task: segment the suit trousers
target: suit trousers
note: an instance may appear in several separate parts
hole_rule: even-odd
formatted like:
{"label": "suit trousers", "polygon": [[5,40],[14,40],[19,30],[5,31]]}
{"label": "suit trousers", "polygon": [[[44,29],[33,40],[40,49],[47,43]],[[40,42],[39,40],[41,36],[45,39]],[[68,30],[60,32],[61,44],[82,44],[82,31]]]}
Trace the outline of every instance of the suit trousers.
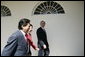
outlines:
{"label": "suit trousers", "polygon": [[48,50],[50,49],[40,49],[38,53],[38,56],[49,56],[50,51]]}

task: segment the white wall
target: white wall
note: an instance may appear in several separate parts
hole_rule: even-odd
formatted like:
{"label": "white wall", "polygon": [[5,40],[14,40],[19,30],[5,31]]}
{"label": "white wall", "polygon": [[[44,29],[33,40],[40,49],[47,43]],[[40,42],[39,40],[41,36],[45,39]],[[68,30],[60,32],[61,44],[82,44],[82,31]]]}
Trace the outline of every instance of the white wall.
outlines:
{"label": "white wall", "polygon": [[[37,40],[36,31],[39,26],[39,24],[41,20],[45,20],[46,22],[46,27],[45,27],[47,31],[48,40],[50,48],[50,56],[84,56],[84,2],[82,1],[55,1],[58,3],[64,8],[65,12],[65,14],[57,14],[41,15],[32,15],[33,8],[34,8],[36,4],[40,2],[41,1],[1,1],[1,5],[5,5],[6,6],[11,10],[12,14],[12,16],[6,17],[1,17],[1,50],[2,52],[3,48],[6,44],[8,38],[13,32],[17,30],[17,26],[20,19],[22,18],[26,18],[30,19],[32,24],[33,24],[34,28],[32,34],[34,43],[37,45]],[[36,51],[32,49],[33,56],[37,56],[37,51]]]}

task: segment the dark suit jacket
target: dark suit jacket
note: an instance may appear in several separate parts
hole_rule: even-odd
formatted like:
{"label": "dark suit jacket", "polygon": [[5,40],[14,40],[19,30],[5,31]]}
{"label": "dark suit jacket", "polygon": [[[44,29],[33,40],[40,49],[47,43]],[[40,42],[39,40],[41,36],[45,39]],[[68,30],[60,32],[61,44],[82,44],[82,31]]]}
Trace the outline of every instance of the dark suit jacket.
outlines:
{"label": "dark suit jacket", "polygon": [[4,48],[2,52],[2,55],[0,56],[26,56],[27,54],[28,48],[28,44],[25,39],[23,35],[19,29],[18,31],[17,31],[10,36],[7,42],[7,44]]}
{"label": "dark suit jacket", "polygon": [[48,50],[49,46],[47,39],[46,31],[44,31],[41,27],[37,29],[37,35],[39,48],[42,47],[40,48],[44,48],[42,46],[45,44],[47,47]]}

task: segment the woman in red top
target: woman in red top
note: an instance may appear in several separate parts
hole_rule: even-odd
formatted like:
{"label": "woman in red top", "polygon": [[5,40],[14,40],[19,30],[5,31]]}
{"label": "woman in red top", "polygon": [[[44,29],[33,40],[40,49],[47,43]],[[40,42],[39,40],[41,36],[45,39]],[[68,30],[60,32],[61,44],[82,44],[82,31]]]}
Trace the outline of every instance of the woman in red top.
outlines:
{"label": "woman in red top", "polygon": [[32,40],[31,31],[32,33],[33,26],[34,25],[30,24],[30,29],[27,35],[26,34],[27,38],[27,39],[29,43],[29,49],[28,56],[31,56],[32,54],[30,48],[31,45],[35,50],[39,50],[39,48],[35,46]]}

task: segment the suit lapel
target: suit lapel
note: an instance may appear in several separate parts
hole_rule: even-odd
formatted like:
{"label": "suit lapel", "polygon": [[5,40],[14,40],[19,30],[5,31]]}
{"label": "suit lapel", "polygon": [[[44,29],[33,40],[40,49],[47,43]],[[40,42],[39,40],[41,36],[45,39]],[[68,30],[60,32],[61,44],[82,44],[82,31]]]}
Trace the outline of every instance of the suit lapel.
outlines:
{"label": "suit lapel", "polygon": [[26,46],[26,50],[28,46],[28,42],[25,40],[24,36],[21,31],[19,31],[20,35],[19,39],[20,37],[19,41],[20,39],[20,42],[23,42],[19,44],[23,45],[25,48]]}

